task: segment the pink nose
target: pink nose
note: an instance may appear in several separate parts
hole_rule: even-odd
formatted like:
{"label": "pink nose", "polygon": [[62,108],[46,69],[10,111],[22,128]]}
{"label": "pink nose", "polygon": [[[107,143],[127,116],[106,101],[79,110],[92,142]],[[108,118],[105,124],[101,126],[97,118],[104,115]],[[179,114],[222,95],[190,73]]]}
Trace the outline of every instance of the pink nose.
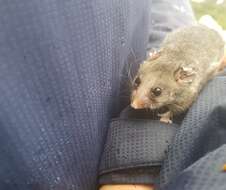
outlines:
{"label": "pink nose", "polygon": [[140,109],[145,108],[145,102],[139,99],[134,99],[131,104],[131,108],[132,107],[135,109]]}

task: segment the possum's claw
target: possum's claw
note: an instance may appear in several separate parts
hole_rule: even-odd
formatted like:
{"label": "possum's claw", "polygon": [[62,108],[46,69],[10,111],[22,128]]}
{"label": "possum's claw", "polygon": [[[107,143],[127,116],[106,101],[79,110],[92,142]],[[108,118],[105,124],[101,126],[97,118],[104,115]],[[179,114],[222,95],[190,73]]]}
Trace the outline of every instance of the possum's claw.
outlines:
{"label": "possum's claw", "polygon": [[162,117],[160,118],[160,122],[172,124],[172,120],[168,118]]}
{"label": "possum's claw", "polygon": [[172,115],[170,111],[167,112],[162,114],[158,114],[159,117],[160,115],[160,121],[164,123],[167,123],[172,124],[172,123],[171,117]]}

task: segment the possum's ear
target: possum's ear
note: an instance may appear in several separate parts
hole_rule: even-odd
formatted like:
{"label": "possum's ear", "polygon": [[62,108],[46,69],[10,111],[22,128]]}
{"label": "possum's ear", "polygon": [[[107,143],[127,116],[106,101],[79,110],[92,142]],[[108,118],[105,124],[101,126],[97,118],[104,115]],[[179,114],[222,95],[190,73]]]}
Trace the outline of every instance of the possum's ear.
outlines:
{"label": "possum's ear", "polygon": [[147,67],[145,66],[151,65],[153,60],[155,60],[159,57],[161,56],[162,52],[161,48],[160,50],[156,50],[154,49],[150,51],[149,52],[147,56],[146,60],[144,60],[142,64],[141,63],[140,68],[144,69]]}
{"label": "possum's ear", "polygon": [[149,51],[147,59],[147,61],[151,61],[157,59],[159,56],[160,58],[160,56],[162,52],[162,50],[161,49],[157,50],[153,49],[154,50]]}
{"label": "possum's ear", "polygon": [[181,84],[192,83],[196,75],[196,73],[194,69],[189,67],[181,67],[174,72],[174,76],[176,81]]}

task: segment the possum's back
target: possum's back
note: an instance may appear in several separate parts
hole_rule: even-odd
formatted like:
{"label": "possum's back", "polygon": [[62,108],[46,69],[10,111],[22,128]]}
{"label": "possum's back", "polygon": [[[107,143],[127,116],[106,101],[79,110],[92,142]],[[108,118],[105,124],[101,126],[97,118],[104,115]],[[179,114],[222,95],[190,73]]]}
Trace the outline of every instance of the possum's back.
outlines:
{"label": "possum's back", "polygon": [[222,58],[224,51],[224,44],[223,40],[219,34],[217,32],[202,25],[193,25],[195,26],[191,26],[178,29],[168,35],[164,41],[162,45],[165,51],[171,51],[171,53],[175,55],[179,59],[187,61],[188,62],[184,64],[193,64],[198,63],[200,67],[203,63],[203,68],[208,67],[209,64],[213,62],[218,61]]}

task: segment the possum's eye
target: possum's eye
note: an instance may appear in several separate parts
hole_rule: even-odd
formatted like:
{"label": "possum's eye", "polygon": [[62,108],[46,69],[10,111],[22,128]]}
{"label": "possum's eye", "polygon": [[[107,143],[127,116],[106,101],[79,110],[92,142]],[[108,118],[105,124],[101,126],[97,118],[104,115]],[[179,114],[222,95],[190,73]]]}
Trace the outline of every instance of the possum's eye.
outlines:
{"label": "possum's eye", "polygon": [[138,88],[139,84],[140,86],[141,81],[139,77],[135,77],[137,78],[134,80],[134,87],[137,88]]}
{"label": "possum's eye", "polygon": [[162,89],[158,87],[151,89],[151,94],[157,97],[158,96],[160,96],[162,92]]}

